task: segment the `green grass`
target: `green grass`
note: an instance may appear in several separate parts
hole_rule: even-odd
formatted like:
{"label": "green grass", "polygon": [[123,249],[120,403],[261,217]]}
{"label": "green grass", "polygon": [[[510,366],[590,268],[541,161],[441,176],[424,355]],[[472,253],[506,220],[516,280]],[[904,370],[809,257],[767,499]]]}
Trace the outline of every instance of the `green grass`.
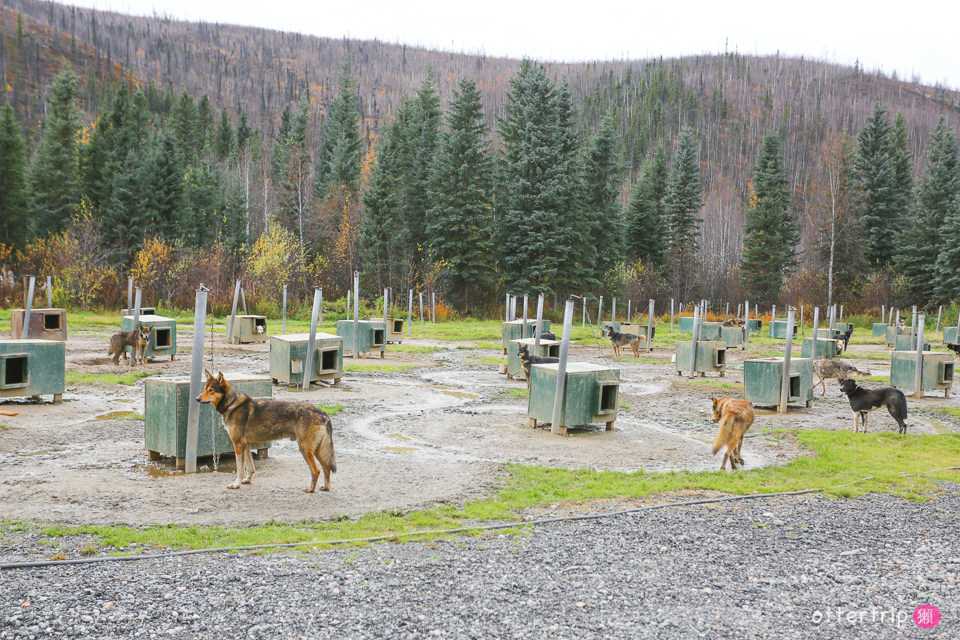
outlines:
{"label": "green grass", "polygon": [[486,365],[495,365],[499,366],[508,362],[508,357],[484,357],[480,359],[480,363]]}
{"label": "green grass", "polygon": [[[623,472],[564,469],[508,464],[503,487],[490,497],[466,503],[461,507],[450,505],[403,514],[395,511],[367,514],[355,520],[342,518],[332,521],[286,524],[271,522],[256,527],[185,527],[173,525],[140,528],[92,525],[39,527],[42,534],[52,538],[69,535],[94,535],[99,545],[126,549],[131,542],[141,546],[181,549],[303,542],[322,545],[322,541],[382,535],[395,536],[400,540],[413,531],[466,526],[492,521],[519,522],[521,510],[547,504],[623,498],[638,498],[680,490],[717,491],[729,494],[769,493],[809,488],[825,488],[852,482],[846,487],[827,489],[828,496],[851,497],[873,492],[891,494],[914,500],[927,500],[941,491],[934,481],[960,481],[958,471],[942,471],[923,476],[916,474],[937,468],[955,466],[960,456],[960,434],[940,435],[854,434],[848,431],[780,431],[780,437],[793,437],[811,453],[785,465],[732,473],[716,471],[698,472]],[[23,523],[3,521],[5,527],[28,527]]]}
{"label": "green grass", "polygon": [[890,376],[878,375],[871,375],[861,379],[870,382],[889,383],[890,381]]}
{"label": "green grass", "polygon": [[123,373],[87,373],[72,371],[65,372],[65,380],[66,384],[88,383],[123,384],[129,386],[135,385],[136,381],[142,378],[158,374],[161,372],[154,370],[136,370]]}
{"label": "green grass", "polygon": [[517,398],[529,398],[529,389],[523,388],[510,388],[507,392],[506,396]]}
{"label": "green grass", "polygon": [[960,408],[954,407],[938,406],[934,406],[929,408],[932,410],[944,414],[960,419]]}
{"label": "green grass", "polygon": [[369,372],[392,373],[402,373],[417,368],[417,365],[408,364],[398,365],[379,365],[357,364],[348,364],[344,366],[344,372]]}
{"label": "green grass", "polygon": [[330,416],[334,416],[341,412],[344,408],[344,405],[338,404],[333,405],[317,405],[319,408]]}
{"label": "green grass", "polygon": [[141,421],[145,420],[145,414],[141,413],[134,412],[129,415],[127,419],[132,420],[141,420]]}

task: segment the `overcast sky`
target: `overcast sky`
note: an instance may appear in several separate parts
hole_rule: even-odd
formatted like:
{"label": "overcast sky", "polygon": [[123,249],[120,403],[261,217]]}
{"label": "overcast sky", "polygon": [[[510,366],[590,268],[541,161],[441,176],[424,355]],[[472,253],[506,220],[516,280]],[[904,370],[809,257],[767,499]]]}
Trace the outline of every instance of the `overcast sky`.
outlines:
{"label": "overcast sky", "polygon": [[960,88],[960,3],[955,0],[916,0],[909,2],[834,0],[807,0],[802,2],[691,0],[672,2],[585,0],[574,1],[478,0],[73,0],[66,3],[141,15],[166,15],[180,19],[248,25],[332,37],[371,39],[459,52],[565,61],[667,57],[729,50],[749,54],[779,53],[850,64],[859,59],[865,70],[896,71],[899,77]]}

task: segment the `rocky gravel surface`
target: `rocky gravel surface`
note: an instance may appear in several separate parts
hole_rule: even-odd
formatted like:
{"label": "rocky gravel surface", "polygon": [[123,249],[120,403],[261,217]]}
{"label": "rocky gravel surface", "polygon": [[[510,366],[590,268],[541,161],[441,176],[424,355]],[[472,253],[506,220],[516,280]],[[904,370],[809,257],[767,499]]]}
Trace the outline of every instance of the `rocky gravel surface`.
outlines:
{"label": "rocky gravel surface", "polygon": [[[692,506],[537,526],[522,535],[499,532],[444,541],[378,544],[363,548],[264,554],[214,554],[135,562],[0,571],[0,638],[521,638],[960,638],[960,485],[945,485],[946,494],[921,504],[876,494],[854,499],[830,499],[814,495]],[[40,548],[37,531],[0,527],[0,560],[7,562],[49,557],[50,549]],[[526,514],[531,518],[627,508],[641,503],[557,505]],[[927,604],[938,607],[943,619],[932,629],[919,628],[912,619],[915,608]]]}

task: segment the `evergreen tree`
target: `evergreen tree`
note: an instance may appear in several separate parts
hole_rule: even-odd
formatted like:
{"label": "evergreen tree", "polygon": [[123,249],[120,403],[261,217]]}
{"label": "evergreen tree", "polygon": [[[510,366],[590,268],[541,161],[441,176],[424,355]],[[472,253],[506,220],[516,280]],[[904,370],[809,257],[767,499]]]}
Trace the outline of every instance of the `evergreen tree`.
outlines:
{"label": "evergreen tree", "polygon": [[331,187],[339,185],[351,191],[356,191],[359,183],[361,159],[360,122],[360,109],[359,98],[356,88],[356,81],[351,75],[349,58],[346,58],[341,66],[341,72],[338,78],[337,94],[330,106],[327,118],[323,124],[321,135],[321,146],[319,152],[315,177],[315,188],[319,199],[324,198]]}
{"label": "evergreen tree", "polygon": [[44,117],[39,148],[29,174],[29,181],[35,215],[33,232],[39,236],[62,230],[70,220],[80,201],[77,134],[81,112],[76,106],[78,76],[68,68],[57,75],[47,91],[47,112]]}
{"label": "evergreen tree", "polygon": [[205,163],[189,168],[183,181],[181,220],[179,227],[179,235],[187,245],[197,247],[208,246],[216,240],[218,225],[224,209],[222,177],[219,171],[209,169]]}
{"label": "evergreen tree", "polygon": [[909,132],[902,112],[898,112],[894,122],[891,137],[891,153],[894,170],[893,191],[895,195],[894,228],[896,233],[901,234],[906,226],[904,222],[908,217],[913,198],[913,170],[912,155],[909,148]]}
{"label": "evergreen tree", "polygon": [[222,111],[220,120],[218,125],[214,142],[214,151],[218,160],[222,161],[227,159],[233,149],[234,139],[234,134],[232,122],[225,107]]}
{"label": "evergreen tree", "polygon": [[178,236],[178,225],[181,220],[181,214],[184,173],[173,135],[164,131],[155,140],[143,166],[141,182],[143,197],[143,215],[142,238],[160,237],[172,240]]}
{"label": "evergreen tree", "polygon": [[285,149],[282,156],[284,161],[278,181],[279,198],[275,211],[277,221],[297,237],[302,255],[306,255],[307,245],[311,243],[310,221],[309,217],[311,189],[310,181],[311,167],[310,155],[307,148],[308,101],[304,97],[300,102],[297,110],[290,118],[287,138],[282,143]]}
{"label": "evergreen tree", "polygon": [[378,290],[396,285],[406,273],[402,273],[403,265],[410,262],[403,259],[407,247],[406,226],[402,213],[402,194],[401,179],[398,175],[390,132],[395,132],[395,127],[390,126],[382,137],[377,150],[376,161],[371,170],[369,182],[362,195],[364,212],[360,228],[360,241],[366,280],[376,281]]}
{"label": "evergreen tree", "polygon": [[145,219],[143,203],[145,199],[144,186],[141,182],[145,173],[139,156],[131,150],[122,163],[117,164],[113,174],[110,192],[110,201],[104,206],[101,216],[101,243],[105,255],[109,257],[122,268],[126,265],[131,255],[143,245]]}
{"label": "evergreen tree", "polygon": [[5,103],[0,109],[0,243],[17,246],[22,243],[29,218],[26,184],[26,149],[20,133],[20,128],[15,119],[13,108]]}
{"label": "evergreen tree", "polygon": [[577,195],[571,178],[576,176],[575,147],[569,134],[561,125],[569,120],[559,109],[565,101],[556,99],[556,86],[548,79],[544,68],[525,59],[511,80],[499,128],[504,153],[500,173],[500,198],[497,204],[500,263],[507,290],[532,293],[559,293],[578,284],[568,274],[582,274],[585,270],[578,260],[584,249],[583,244],[570,242],[574,230],[564,224],[578,212],[569,210]]}
{"label": "evergreen tree", "polygon": [[689,299],[694,289],[699,249],[698,241],[702,220],[698,215],[703,205],[699,163],[697,159],[698,143],[692,130],[685,128],[679,134],[664,197],[664,216],[668,256],[668,268],[667,279],[673,296],[679,299]]}
{"label": "evergreen tree", "polygon": [[478,293],[487,290],[493,282],[492,257],[493,214],[491,201],[492,169],[484,139],[486,131],[480,94],[473,79],[462,78],[447,113],[447,129],[442,136],[433,166],[430,200],[433,204],[429,211],[427,233],[434,259],[445,262],[450,274],[449,290],[456,296],[460,310],[469,310]]}
{"label": "evergreen tree", "polygon": [[744,247],[740,267],[742,284],[753,300],[760,304],[770,304],[778,302],[785,274],[796,264],[795,247],[799,240],[799,223],[791,212],[791,196],[781,149],[781,140],[777,134],[771,133],[764,138],[753,172],[753,180],[746,212]]}
{"label": "evergreen tree", "polygon": [[667,250],[666,225],[664,207],[668,175],[668,167],[665,150],[659,146],[652,160],[645,161],[642,167],[640,179],[636,183],[626,215],[626,229],[627,255],[634,260],[640,260],[645,265],[654,269],[662,269],[665,265]]}
{"label": "evergreen tree", "polygon": [[292,113],[292,108],[290,104],[286,104],[281,114],[280,122],[278,126],[270,159],[271,171],[276,178],[280,178],[283,174],[286,164],[286,156],[290,132]]}
{"label": "evergreen tree", "polygon": [[203,143],[196,105],[192,96],[185,90],[172,105],[167,125],[167,129],[172,135],[179,162],[184,167],[194,164],[202,150]]}
{"label": "evergreen tree", "polygon": [[247,202],[246,189],[243,176],[239,172],[228,183],[226,191],[221,226],[220,239],[225,244],[230,255],[235,259],[242,258],[249,239],[247,232],[249,214]]}
{"label": "evergreen tree", "polygon": [[911,285],[911,291],[916,301],[924,304],[935,302],[941,294],[945,300],[952,289],[953,274],[946,272],[953,260],[952,252],[944,251],[943,231],[953,232],[948,228],[950,215],[960,192],[960,153],[953,128],[941,117],[936,128],[932,134],[925,162],[925,173],[918,186],[916,210],[913,221],[913,227],[905,239],[902,258],[903,270]]}
{"label": "evergreen tree", "polygon": [[213,133],[215,116],[208,96],[205,92],[201,96],[197,104],[197,150],[200,155],[205,154],[212,138]]}
{"label": "evergreen tree", "polygon": [[897,195],[894,188],[895,170],[892,154],[891,128],[885,108],[879,102],[874,105],[873,112],[858,133],[858,147],[854,165],[857,185],[861,193],[864,249],[867,262],[873,269],[882,269],[890,265],[896,252],[897,235]]}
{"label": "evergreen tree", "polygon": [[620,151],[610,120],[606,119],[601,123],[597,135],[588,145],[584,159],[582,179],[583,185],[583,218],[587,223],[587,241],[597,249],[597,257],[594,268],[594,276],[601,280],[623,257],[623,241],[624,229],[620,205],[618,201],[622,176],[622,167],[620,161]]}
{"label": "evergreen tree", "polygon": [[408,236],[409,241],[421,246],[426,246],[429,242],[426,230],[428,223],[427,212],[431,206],[431,200],[429,195],[431,172],[436,151],[442,114],[440,108],[440,98],[436,88],[436,79],[431,67],[427,66],[427,76],[420,85],[413,106],[413,114],[408,123],[411,127],[408,133],[410,143],[405,174],[406,180],[406,217],[409,229]]}

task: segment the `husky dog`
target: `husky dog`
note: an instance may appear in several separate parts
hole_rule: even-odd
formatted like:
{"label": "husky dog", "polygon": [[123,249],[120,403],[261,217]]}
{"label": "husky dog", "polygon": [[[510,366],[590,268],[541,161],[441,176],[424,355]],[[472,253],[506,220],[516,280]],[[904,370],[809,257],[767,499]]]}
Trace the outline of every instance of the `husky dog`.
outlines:
{"label": "husky dog", "polygon": [[115,365],[119,365],[119,359],[122,355],[125,361],[129,358],[126,353],[126,349],[129,345],[133,353],[130,364],[132,367],[138,363],[143,364],[146,362],[145,351],[149,343],[152,328],[140,325],[138,330],[128,331],[121,331],[115,334],[111,337],[108,356],[112,356]]}
{"label": "husky dog", "polygon": [[814,383],[813,388],[819,385],[822,387],[822,391],[821,396],[825,395],[825,380],[833,378],[841,379],[846,378],[864,377],[870,375],[869,372],[860,371],[851,365],[838,360],[822,358],[818,358],[814,362],[813,366],[814,374],[817,377],[818,381]]}
{"label": "husky dog", "polygon": [[530,375],[531,365],[538,364],[559,363],[559,358],[552,357],[531,355],[526,345],[518,344],[518,355],[521,361],[524,371],[528,389],[530,385]]}
{"label": "husky dog", "polygon": [[719,423],[719,429],[712,450],[715,455],[725,444],[727,448],[720,470],[725,470],[727,459],[731,465],[731,470],[736,470],[738,464],[742,467],[744,462],[741,456],[741,449],[744,435],[755,419],[755,415],[752,405],[745,400],[733,398],[710,398],[713,403],[713,423]]}
{"label": "husky dog", "polygon": [[615,356],[619,356],[623,346],[630,346],[635,357],[639,358],[640,343],[646,341],[646,336],[615,332],[611,324],[607,329],[607,335],[611,341]]}

